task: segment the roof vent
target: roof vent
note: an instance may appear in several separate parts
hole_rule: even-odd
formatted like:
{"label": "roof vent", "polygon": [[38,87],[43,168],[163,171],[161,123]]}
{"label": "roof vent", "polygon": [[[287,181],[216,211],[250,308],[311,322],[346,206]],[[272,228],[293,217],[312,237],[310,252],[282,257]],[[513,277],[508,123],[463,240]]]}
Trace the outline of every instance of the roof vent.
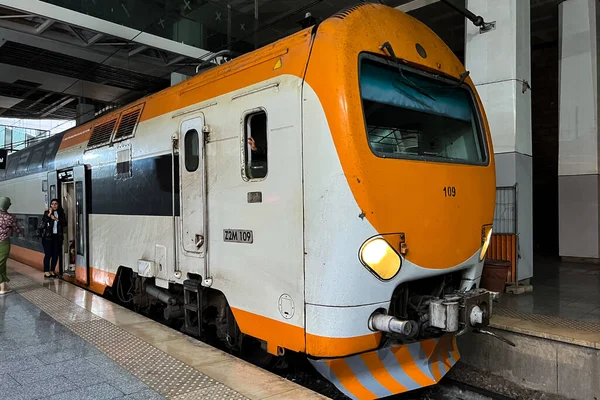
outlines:
{"label": "roof vent", "polygon": [[99,147],[103,146],[109,143],[111,138],[117,121],[114,119],[105,123],[94,126],[92,134],[88,142],[86,150],[88,150]]}
{"label": "roof vent", "polygon": [[142,107],[138,107],[132,111],[126,112],[122,114],[118,127],[113,139],[113,142],[121,141],[130,138],[134,136],[135,132],[142,109]]}

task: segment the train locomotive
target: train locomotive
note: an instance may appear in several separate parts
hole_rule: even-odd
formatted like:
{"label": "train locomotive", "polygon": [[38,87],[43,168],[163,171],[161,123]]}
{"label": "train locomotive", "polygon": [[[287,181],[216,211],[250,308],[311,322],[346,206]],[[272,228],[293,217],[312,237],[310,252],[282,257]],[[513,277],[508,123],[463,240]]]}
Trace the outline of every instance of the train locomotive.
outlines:
{"label": "train locomotive", "polygon": [[315,25],[245,55],[201,71],[190,79],[10,155],[6,169],[0,172],[0,194],[12,198],[12,211],[26,228],[26,235],[13,238],[12,258],[42,269],[43,251],[34,230],[49,199],[60,198],[68,218],[62,260],[63,278],[101,295],[110,295],[140,312],[161,311],[166,319],[182,321],[182,330],[198,337],[212,331],[229,349],[238,350],[250,340],[270,361],[299,353],[307,356],[315,369],[351,399],[379,398],[436,384],[459,359],[456,336],[488,325],[495,294],[478,286],[491,236],[495,201],[495,165],[489,126],[474,84],[455,55],[427,26],[402,12],[384,5],[364,3],[344,10]]}

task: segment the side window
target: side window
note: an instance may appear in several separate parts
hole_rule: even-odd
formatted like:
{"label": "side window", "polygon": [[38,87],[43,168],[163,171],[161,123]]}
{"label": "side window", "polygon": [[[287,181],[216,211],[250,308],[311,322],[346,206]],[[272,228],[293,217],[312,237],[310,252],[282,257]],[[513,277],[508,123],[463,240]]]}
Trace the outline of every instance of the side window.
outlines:
{"label": "side window", "polygon": [[244,122],[244,134],[245,150],[244,155],[245,177],[249,179],[263,179],[267,176],[268,168],[267,125],[267,116],[265,111],[259,111],[246,115]]}
{"label": "side window", "polygon": [[34,151],[28,167],[28,171],[33,171],[41,168],[43,164],[44,152],[44,148],[42,147],[40,148],[39,148]]}
{"label": "side window", "polygon": [[37,228],[39,220],[38,217],[28,217],[28,220],[27,235],[30,239],[35,240],[37,239]]}
{"label": "side window", "polygon": [[20,155],[19,160],[17,166],[16,173],[18,173],[26,171],[28,166],[30,153],[29,151],[22,151],[23,154]]}
{"label": "side window", "polygon": [[[57,198],[56,187],[56,185],[52,185],[50,186],[49,195],[49,200],[56,198]],[[46,205],[49,206],[49,205],[50,204]]]}
{"label": "side window", "polygon": [[188,172],[194,172],[198,169],[200,160],[199,151],[199,137],[198,132],[194,129],[192,129],[187,131],[184,138],[185,156],[185,167]]}

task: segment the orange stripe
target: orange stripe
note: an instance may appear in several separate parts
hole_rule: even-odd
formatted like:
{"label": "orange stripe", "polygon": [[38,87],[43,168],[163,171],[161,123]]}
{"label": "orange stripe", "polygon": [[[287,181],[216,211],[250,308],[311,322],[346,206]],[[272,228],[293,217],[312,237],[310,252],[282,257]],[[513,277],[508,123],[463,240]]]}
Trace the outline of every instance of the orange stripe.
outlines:
{"label": "orange stripe", "polygon": [[17,261],[30,266],[36,269],[43,271],[43,261],[44,255],[42,253],[19,246],[11,244],[10,257],[11,258]]}
{"label": "orange stripe", "polygon": [[243,310],[237,308],[231,307],[233,313],[236,321],[240,329],[243,333],[265,341],[267,342],[267,351],[272,354],[277,354],[277,345],[293,351],[303,351],[305,346],[304,329],[299,327],[262,316]]}
{"label": "orange stripe", "polygon": [[344,387],[355,397],[359,399],[376,399],[377,397],[362,385],[358,379],[354,374],[344,359],[326,361],[326,363]]}
{"label": "orange stripe", "polygon": [[435,350],[437,343],[438,342],[434,339],[430,339],[428,340],[422,341],[421,340],[420,345],[424,352],[426,358],[431,358]]}
{"label": "orange stripe", "polygon": [[434,358],[433,356],[429,361],[429,365],[431,366],[431,370],[433,374],[434,379],[438,382],[441,380],[442,376],[439,366],[437,354]]}
{"label": "orange stripe", "polygon": [[307,333],[306,336],[306,352],[315,357],[340,357],[364,352],[372,350],[378,347],[381,339],[381,333],[375,333],[357,337],[347,338],[331,338],[319,336]]}
{"label": "orange stripe", "polygon": [[[350,338],[335,338],[325,337],[309,334],[305,334],[304,328],[282,322],[232,307],[232,311],[240,329],[243,333],[267,342],[267,350],[273,354],[277,354],[277,346],[296,351],[305,351],[309,354],[316,357],[340,357],[372,350],[378,346],[381,339],[380,333]],[[71,278],[67,275],[63,275],[63,279],[78,286],[83,287],[95,293],[102,295],[107,287],[112,286],[116,275],[110,272],[91,267],[89,271],[90,275],[90,285],[86,286],[76,279],[85,280],[83,268],[79,267],[75,270],[77,279]],[[11,246],[11,258],[38,269],[43,270],[43,254],[17,246]]]}
{"label": "orange stripe", "polygon": [[[202,73],[182,83],[141,99],[80,126],[73,128],[66,133],[58,150],[62,151],[88,141],[91,135],[93,127],[114,119],[118,120],[121,113],[130,111],[133,107],[144,105],[144,109],[140,117],[139,123],[219,96],[266,80],[278,76],[286,74],[302,77],[308,55],[311,28],[307,28],[262,48],[237,58],[226,64]],[[268,62],[279,57],[282,59],[282,68],[273,70],[274,62]]]}
{"label": "orange stripe", "polygon": [[366,365],[373,376],[381,385],[394,394],[407,392],[407,388],[406,388],[395,380],[389,373],[379,357],[378,352],[374,351],[373,352],[365,353],[360,355],[361,358]]}
{"label": "orange stripe", "polygon": [[[63,275],[63,279],[78,286],[88,289],[98,294],[102,295],[107,286],[112,286],[115,278],[115,274],[102,270],[91,267],[90,270],[91,275],[90,280],[90,286],[83,285],[75,279],[71,279],[68,275]],[[15,260],[23,263],[38,270],[43,270],[43,263],[44,253],[39,252],[21,247],[22,246],[11,245],[10,257]],[[75,272],[80,274],[83,272],[83,268],[78,268]]]}
{"label": "orange stripe", "polygon": [[423,387],[431,385],[437,383],[423,373],[415,363],[407,347],[408,346],[402,346],[390,349],[398,361],[405,373],[418,384]]}

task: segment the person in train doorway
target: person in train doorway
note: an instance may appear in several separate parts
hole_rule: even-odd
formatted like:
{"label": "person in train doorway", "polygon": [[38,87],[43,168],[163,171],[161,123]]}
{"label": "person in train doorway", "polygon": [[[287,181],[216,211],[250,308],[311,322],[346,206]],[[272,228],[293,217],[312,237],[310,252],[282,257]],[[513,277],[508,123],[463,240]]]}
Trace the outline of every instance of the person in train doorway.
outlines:
{"label": "person in train doorway", "polygon": [[44,250],[44,274],[45,278],[50,278],[60,276],[63,268],[59,265],[59,275],[54,272],[59,259],[63,241],[64,233],[64,228],[67,224],[65,213],[58,199],[52,199],[50,203],[50,208],[44,212],[42,223],[44,227],[41,233],[42,243]]}
{"label": "person in train doorway", "polygon": [[10,253],[11,242],[10,241],[10,237],[14,231],[15,231],[23,235],[24,231],[17,223],[16,218],[7,211],[12,203],[9,197],[0,197],[0,295],[4,295],[12,291],[8,286],[9,279],[7,275],[6,268],[7,261]]}
{"label": "person in train doorway", "polygon": [[264,147],[257,147],[255,141],[253,137],[248,137],[248,143],[252,152],[252,158],[257,157],[262,158],[266,156],[266,151]]}

